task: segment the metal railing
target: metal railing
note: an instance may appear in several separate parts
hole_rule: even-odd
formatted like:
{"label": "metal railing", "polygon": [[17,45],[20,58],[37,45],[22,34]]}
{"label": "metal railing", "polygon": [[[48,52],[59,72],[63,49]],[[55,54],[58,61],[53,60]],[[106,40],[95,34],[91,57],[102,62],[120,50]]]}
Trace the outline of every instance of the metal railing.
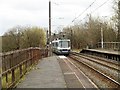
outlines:
{"label": "metal railing", "polygon": [[2,75],[1,73],[2,77],[2,88],[11,88],[15,87],[15,86],[25,73],[30,70],[31,66],[32,66],[38,63],[39,59],[43,58],[48,56],[48,51],[47,49],[33,48],[29,48],[27,49],[18,50],[14,51],[5,53],[0,56],[1,58],[2,56]]}
{"label": "metal railing", "polygon": [[[119,51],[120,49],[120,42],[103,42],[103,48],[103,49],[107,49]],[[99,48],[101,48],[102,46],[101,47],[101,42],[99,42],[97,46]]]}
{"label": "metal railing", "polygon": [[120,61],[120,54],[116,52],[111,52],[98,50],[92,49],[84,49],[79,53],[81,53],[94,56],[105,58],[109,60],[111,60]]}

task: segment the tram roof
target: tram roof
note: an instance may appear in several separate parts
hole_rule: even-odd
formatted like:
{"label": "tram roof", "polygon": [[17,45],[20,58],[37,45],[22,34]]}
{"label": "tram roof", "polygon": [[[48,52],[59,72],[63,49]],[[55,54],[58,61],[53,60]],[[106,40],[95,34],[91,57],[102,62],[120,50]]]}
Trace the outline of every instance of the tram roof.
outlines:
{"label": "tram roof", "polygon": [[58,40],[54,40],[51,42],[55,42],[64,41],[70,41],[70,39],[60,39]]}

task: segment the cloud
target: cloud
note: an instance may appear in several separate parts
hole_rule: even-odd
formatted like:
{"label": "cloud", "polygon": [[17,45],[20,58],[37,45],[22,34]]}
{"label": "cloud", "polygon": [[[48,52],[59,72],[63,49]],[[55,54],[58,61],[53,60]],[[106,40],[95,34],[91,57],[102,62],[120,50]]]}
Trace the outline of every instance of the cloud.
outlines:
{"label": "cloud", "polygon": [[[45,27],[46,25],[47,22],[48,24],[48,6],[47,7],[44,5],[40,5],[36,2],[34,2],[39,0],[33,0],[30,2],[28,2],[28,0],[26,2],[23,0],[22,0],[19,2],[16,0],[9,0],[8,2],[6,1],[2,1],[0,4],[0,25],[1,23],[0,30],[0,34],[3,35],[3,33],[7,31],[8,29],[17,25],[30,25],[41,26]],[[45,4],[45,2],[40,2],[41,4]],[[48,2],[46,3],[48,4]]]}
{"label": "cloud", "polygon": [[[2,34],[8,30],[8,29],[17,25],[34,25],[44,27],[48,27],[48,23],[49,9],[49,0],[0,0],[0,35],[4,35]],[[52,10],[52,25],[57,25],[51,28],[54,30],[61,25],[67,25],[76,17],[86,9],[94,0],[51,0]],[[106,4],[105,6],[96,11],[93,15],[108,15],[110,14],[110,10],[111,4]],[[86,15],[87,14],[94,10],[97,7],[104,2],[106,2],[103,0],[96,0],[95,4],[81,16],[76,20],[80,20],[83,19]],[[58,18],[62,17],[65,19],[60,19]]]}

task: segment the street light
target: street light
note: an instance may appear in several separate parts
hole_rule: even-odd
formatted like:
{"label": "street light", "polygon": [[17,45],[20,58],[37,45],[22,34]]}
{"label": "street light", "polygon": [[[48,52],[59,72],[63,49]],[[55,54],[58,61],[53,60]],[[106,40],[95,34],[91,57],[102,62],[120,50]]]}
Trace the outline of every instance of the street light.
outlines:
{"label": "street light", "polygon": [[[103,32],[102,23],[100,23],[101,25],[100,24],[101,28],[101,47],[103,50],[104,46],[104,37]],[[102,16],[104,20],[105,23],[105,18],[107,18],[107,16]]]}
{"label": "street light", "polygon": [[103,32],[102,23],[100,23],[101,31],[101,47],[103,50]]}

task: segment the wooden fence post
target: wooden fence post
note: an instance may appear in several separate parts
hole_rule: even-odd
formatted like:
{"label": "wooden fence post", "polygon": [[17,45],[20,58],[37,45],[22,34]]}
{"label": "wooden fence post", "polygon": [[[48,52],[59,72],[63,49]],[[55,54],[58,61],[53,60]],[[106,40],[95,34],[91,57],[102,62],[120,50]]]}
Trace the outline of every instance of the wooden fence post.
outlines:
{"label": "wooden fence post", "polygon": [[22,69],[22,65],[19,66],[20,74],[20,78],[22,75],[22,71],[23,73]]}
{"label": "wooden fence post", "polygon": [[14,83],[15,79],[15,69],[12,69],[12,83]]}
{"label": "wooden fence post", "polygon": [[[7,61],[6,59],[5,61],[5,59],[7,56],[8,55],[4,55],[3,59],[4,58],[5,62],[4,60],[4,65],[5,69],[4,67],[5,71],[7,70],[7,65],[6,67],[7,63],[6,65]],[[6,83],[8,83],[8,76],[6,72],[5,76],[6,78]]]}
{"label": "wooden fence post", "polygon": [[[15,81],[21,78],[23,74],[25,74],[27,70],[28,66],[30,68],[31,65],[36,64],[37,64],[37,63],[39,60],[40,59],[43,57],[46,57],[47,56],[46,52],[47,54],[47,50],[46,49],[34,48],[27,48],[29,49],[18,50],[11,52],[6,53],[0,57],[2,57],[2,65],[3,63],[2,68],[2,73],[0,77],[0,80],[2,75],[5,79],[5,84],[3,85],[7,85],[6,86],[2,88],[7,88],[11,87],[11,88],[19,81]],[[17,73],[16,70],[19,70]],[[19,74],[19,77],[16,76]],[[10,75],[10,79],[9,81],[9,77]],[[24,66],[26,67],[23,67]]]}
{"label": "wooden fence post", "polygon": [[29,54],[28,50],[26,50],[24,56],[25,54],[25,60],[27,60],[25,63],[25,68],[27,71],[28,64],[28,60],[27,59],[29,58]]}

